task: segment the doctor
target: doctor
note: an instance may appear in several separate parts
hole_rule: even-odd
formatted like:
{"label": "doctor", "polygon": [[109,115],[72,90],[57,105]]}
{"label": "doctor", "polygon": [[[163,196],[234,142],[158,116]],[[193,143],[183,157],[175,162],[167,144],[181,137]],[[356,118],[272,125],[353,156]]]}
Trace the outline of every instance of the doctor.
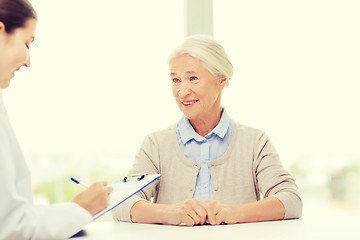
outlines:
{"label": "doctor", "polygon": [[92,221],[92,216],[107,207],[108,196],[112,190],[105,182],[97,182],[76,196],[71,202],[42,206],[34,205],[31,189],[30,173],[8,119],[7,113],[3,105],[1,89],[7,88],[16,71],[23,66],[30,67],[29,47],[34,40],[37,16],[31,4],[26,0],[0,0],[0,239],[63,239],[71,236],[80,230],[85,225]]}

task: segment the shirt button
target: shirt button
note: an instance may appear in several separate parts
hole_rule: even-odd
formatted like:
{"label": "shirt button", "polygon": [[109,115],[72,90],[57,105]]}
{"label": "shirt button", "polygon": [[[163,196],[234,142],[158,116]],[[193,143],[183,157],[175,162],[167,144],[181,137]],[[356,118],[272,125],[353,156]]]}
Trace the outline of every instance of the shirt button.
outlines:
{"label": "shirt button", "polygon": [[204,161],[201,162],[204,164],[206,164],[208,162],[204,160]]}
{"label": "shirt button", "polygon": [[207,185],[205,183],[204,188],[207,188]]}

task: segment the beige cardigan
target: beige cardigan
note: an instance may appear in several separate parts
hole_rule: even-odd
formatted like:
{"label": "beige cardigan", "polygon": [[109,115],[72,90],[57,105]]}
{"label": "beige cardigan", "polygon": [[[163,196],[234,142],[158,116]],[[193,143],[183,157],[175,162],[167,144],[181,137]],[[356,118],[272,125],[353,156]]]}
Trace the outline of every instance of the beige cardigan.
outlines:
{"label": "beige cardigan", "polygon": [[[285,208],[285,219],[298,218],[302,215],[302,201],[293,177],[283,168],[276,150],[266,134],[260,130],[242,125],[232,121],[232,135],[230,144],[228,149],[222,157],[208,162],[210,170],[214,196],[214,200],[224,204],[243,204],[256,201],[271,196],[278,198],[283,204]],[[176,125],[166,129],[147,136],[136,156],[135,161],[130,173],[137,173],[162,174],[160,180],[148,186],[142,191],[114,209],[113,214],[114,220],[123,221],[131,221],[130,214],[131,207],[138,201],[144,199],[149,200],[153,197],[155,203],[172,204],[182,202],[192,198],[200,166],[183,155],[179,146],[176,131]]]}

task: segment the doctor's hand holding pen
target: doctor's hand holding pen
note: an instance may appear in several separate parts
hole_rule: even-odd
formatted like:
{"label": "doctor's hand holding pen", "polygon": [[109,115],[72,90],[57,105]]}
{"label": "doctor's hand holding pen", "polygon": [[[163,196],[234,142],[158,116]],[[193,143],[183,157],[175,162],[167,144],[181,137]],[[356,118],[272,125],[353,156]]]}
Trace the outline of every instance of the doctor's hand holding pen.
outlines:
{"label": "doctor's hand holding pen", "polygon": [[110,193],[113,191],[113,188],[108,186],[106,181],[102,181],[96,182],[92,184],[89,186],[78,181],[73,178],[71,178],[71,180],[87,189],[81,192],[72,199],[72,201],[85,209],[93,216],[103,210],[107,207]]}

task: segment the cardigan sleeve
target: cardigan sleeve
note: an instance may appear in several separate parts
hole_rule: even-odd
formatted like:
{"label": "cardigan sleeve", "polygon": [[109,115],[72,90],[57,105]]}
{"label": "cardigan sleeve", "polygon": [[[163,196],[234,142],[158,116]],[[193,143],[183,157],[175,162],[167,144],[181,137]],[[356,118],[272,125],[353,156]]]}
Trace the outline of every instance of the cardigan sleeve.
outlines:
{"label": "cardigan sleeve", "polygon": [[285,208],[285,214],[284,219],[300,218],[302,214],[302,200],[297,186],[294,179],[289,172],[285,171],[280,161],[279,156],[273,144],[265,133],[262,132],[259,136],[255,145],[254,154],[255,161],[254,168],[255,173],[258,183],[259,189],[265,199],[270,196],[278,198],[281,201]]}
{"label": "cardigan sleeve", "polygon": [[[158,147],[153,136],[147,136],[143,142],[141,147],[137,153],[135,159],[132,169],[129,172],[129,174],[139,173],[158,174],[160,173],[159,168],[159,158]],[[147,201],[151,201],[151,197],[156,197],[158,187],[159,179],[142,190],[138,193],[121,204],[112,211],[113,217],[114,220],[119,221],[131,222],[131,217],[130,212],[133,205],[137,202],[143,200]]]}

